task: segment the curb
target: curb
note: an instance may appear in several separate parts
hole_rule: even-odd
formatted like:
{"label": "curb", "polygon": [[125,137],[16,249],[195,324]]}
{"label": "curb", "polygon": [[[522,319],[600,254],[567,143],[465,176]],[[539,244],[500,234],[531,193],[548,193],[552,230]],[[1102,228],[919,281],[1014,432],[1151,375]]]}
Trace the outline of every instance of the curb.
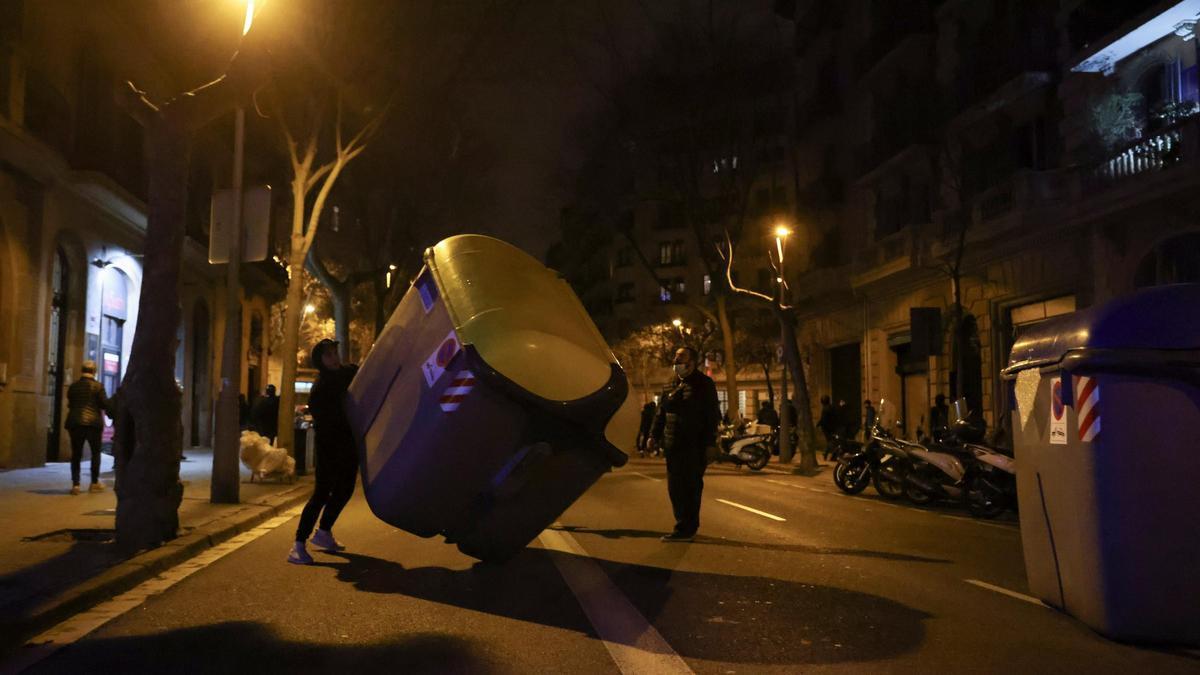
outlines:
{"label": "curb", "polygon": [[17,646],[66,619],[101,602],[131,589],[166,570],[194,557],[205,550],[252,529],[264,521],[279,515],[306,501],[310,495],[312,484],[306,481],[281,492],[268,496],[258,503],[246,504],[235,512],[216,519],[158,547],[144,551],[67,590],[37,608],[19,624],[20,641],[0,646],[0,652],[12,646]]}

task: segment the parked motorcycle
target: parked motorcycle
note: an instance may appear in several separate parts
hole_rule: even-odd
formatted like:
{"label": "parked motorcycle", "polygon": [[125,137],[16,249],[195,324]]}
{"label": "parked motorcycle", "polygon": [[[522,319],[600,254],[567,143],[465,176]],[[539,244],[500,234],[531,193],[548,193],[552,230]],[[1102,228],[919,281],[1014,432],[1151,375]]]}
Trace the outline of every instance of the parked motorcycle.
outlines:
{"label": "parked motorcycle", "polygon": [[866,444],[846,439],[836,438],[837,462],[832,473],[834,483],[839,489],[848,494],[857,494],[862,492],[870,483],[878,467],[881,455],[879,444],[872,439],[869,430]]}
{"label": "parked motorcycle", "polygon": [[769,444],[773,432],[771,426],[753,423],[741,427],[730,425],[722,425],[718,439],[718,451],[715,462],[730,463],[740,466],[744,465],[755,471],[763,469],[768,463],[771,453]]}
{"label": "parked motorcycle", "polygon": [[983,518],[994,518],[1007,509],[1017,507],[1016,484],[1016,464],[1014,458],[1004,450],[983,444],[981,440],[983,435],[981,427],[971,423],[965,399],[960,399],[954,403],[956,419],[954,427],[954,436],[963,441],[963,447],[974,459],[974,464],[965,481],[963,497],[969,511],[973,516]]}
{"label": "parked motorcycle", "polygon": [[890,407],[886,399],[881,399],[879,406],[876,421],[870,432],[868,445],[876,459],[871,475],[871,480],[877,492],[887,499],[895,500],[904,496],[906,476],[909,472],[911,464],[909,460],[905,442],[895,436],[890,430]]}

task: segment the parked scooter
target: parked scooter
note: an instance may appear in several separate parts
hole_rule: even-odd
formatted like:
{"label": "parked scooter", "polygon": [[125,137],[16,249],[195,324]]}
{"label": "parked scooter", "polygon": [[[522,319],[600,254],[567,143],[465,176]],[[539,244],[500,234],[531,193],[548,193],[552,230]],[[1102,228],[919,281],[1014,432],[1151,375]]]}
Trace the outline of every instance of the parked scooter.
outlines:
{"label": "parked scooter", "polygon": [[755,471],[763,469],[767,464],[771,454],[769,442],[772,436],[772,428],[767,425],[751,423],[742,427],[731,425],[722,425],[719,431],[717,462],[730,463],[740,466],[744,465]]}
{"label": "parked scooter", "polygon": [[906,447],[906,442],[896,437],[890,430],[890,408],[886,399],[881,399],[879,406],[876,421],[870,432],[868,446],[875,460],[871,473],[871,480],[877,492],[885,498],[894,500],[904,496],[905,478],[909,472],[911,465]]}
{"label": "parked scooter", "polygon": [[954,437],[963,442],[964,449],[972,455],[974,462],[965,480],[963,497],[970,514],[982,518],[994,518],[1008,508],[1017,508],[1016,485],[1016,464],[1014,458],[1001,449],[982,444],[983,429],[971,423],[965,399],[959,399],[954,405],[956,419],[953,430]]}

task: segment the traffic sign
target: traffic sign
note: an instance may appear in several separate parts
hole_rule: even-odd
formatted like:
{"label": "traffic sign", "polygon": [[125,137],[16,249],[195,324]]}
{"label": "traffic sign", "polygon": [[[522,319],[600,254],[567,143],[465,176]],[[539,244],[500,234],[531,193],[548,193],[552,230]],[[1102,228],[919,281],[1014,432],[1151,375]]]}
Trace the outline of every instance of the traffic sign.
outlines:
{"label": "traffic sign", "polygon": [[[271,193],[270,186],[257,186],[243,190],[243,200],[241,229],[243,234],[242,262],[266,260],[269,250],[269,236]],[[234,189],[225,189],[214,192],[212,199],[210,235],[209,262],[213,264],[229,262],[229,247],[234,211]]]}

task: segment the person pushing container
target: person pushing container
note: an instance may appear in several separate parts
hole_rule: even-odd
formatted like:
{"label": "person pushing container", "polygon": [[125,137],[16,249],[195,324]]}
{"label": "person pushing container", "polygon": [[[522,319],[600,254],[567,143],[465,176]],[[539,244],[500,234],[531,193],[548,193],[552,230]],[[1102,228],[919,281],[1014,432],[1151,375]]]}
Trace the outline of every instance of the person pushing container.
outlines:
{"label": "person pushing container", "polygon": [[320,515],[320,522],[312,539],[313,546],[328,551],[339,551],[344,549],[331,532],[333,525],[354,492],[359,464],[356,444],[344,407],[344,397],[358,368],[354,365],[342,365],[337,348],[338,342],[324,338],[312,349],[311,366],[319,370],[318,377],[311,391],[308,406],[313,418],[316,441],[316,476],[314,493],[303,509],[296,532],[295,543],[287,558],[289,563],[306,565],[314,563],[304,545]]}
{"label": "person pushing container", "polygon": [[663,391],[660,405],[651,430],[651,448],[662,446],[666,458],[668,478],[668,490],[676,522],[673,532],[662,537],[663,541],[676,542],[691,541],[699,527],[699,517],[703,487],[703,477],[707,464],[707,449],[716,444],[716,431],[721,415],[715,383],[696,368],[698,357],[696,351],[688,346],[676,350],[673,367],[677,379]]}

